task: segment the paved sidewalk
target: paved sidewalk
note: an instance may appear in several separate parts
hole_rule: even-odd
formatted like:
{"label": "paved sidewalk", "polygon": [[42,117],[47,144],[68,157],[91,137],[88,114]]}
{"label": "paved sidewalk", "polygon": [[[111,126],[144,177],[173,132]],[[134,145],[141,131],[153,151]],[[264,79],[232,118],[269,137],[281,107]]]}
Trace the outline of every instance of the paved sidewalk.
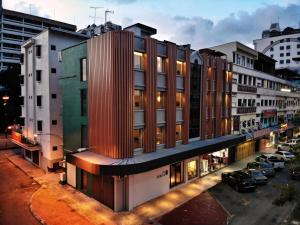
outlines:
{"label": "paved sidewalk", "polygon": [[[120,224],[124,225],[143,224],[150,224],[151,220],[161,216],[197,196],[220,182],[220,176],[222,172],[237,170],[245,167],[246,163],[253,160],[254,156],[249,157],[246,159],[233,164],[214,173],[206,176],[195,181],[180,187],[162,196],[141,205],[128,212],[115,213],[110,209],[93,199],[76,190],[68,185],[63,186],[58,183],[59,175],[54,173],[45,174],[38,168],[29,163],[20,156],[14,155],[9,158],[13,163],[22,169],[36,180],[42,187],[32,197],[31,210],[49,225],[56,224]],[[75,221],[81,221],[81,223],[75,223]]]}
{"label": "paved sidewalk", "polygon": [[4,135],[0,135],[0,150],[8,149],[17,148],[18,146],[10,141],[9,139],[5,138],[5,136]]}

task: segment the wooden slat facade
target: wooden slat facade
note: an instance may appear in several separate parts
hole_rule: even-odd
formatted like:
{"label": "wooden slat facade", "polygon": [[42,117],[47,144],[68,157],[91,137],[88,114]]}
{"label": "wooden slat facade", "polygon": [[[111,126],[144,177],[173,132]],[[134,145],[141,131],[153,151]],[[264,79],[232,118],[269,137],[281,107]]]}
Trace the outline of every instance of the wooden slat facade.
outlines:
{"label": "wooden slat facade", "polygon": [[133,156],[133,140],[132,136],[133,128],[133,39],[133,33],[125,31],[113,31],[105,34],[88,40],[88,101],[89,147],[91,151],[113,158],[124,158]]}

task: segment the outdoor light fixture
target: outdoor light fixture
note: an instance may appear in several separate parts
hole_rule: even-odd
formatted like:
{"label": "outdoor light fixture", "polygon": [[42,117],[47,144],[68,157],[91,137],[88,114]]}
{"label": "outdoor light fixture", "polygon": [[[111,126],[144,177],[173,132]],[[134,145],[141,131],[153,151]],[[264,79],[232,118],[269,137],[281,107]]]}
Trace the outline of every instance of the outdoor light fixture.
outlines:
{"label": "outdoor light fixture", "polygon": [[8,126],[8,129],[11,130],[13,128],[10,126]]}
{"label": "outdoor light fixture", "polygon": [[2,100],[5,102],[9,100],[9,96],[6,95],[2,97]]}
{"label": "outdoor light fixture", "polygon": [[36,138],[38,135],[36,134],[32,135]]}
{"label": "outdoor light fixture", "polygon": [[291,89],[285,88],[281,88],[280,91],[285,92],[291,92]]}

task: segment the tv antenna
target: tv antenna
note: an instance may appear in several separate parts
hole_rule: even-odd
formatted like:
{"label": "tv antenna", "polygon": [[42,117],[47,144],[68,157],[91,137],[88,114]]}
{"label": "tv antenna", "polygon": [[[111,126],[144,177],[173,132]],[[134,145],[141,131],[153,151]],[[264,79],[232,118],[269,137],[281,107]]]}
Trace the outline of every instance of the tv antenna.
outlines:
{"label": "tv antenna", "polygon": [[96,19],[99,19],[101,17],[97,17],[97,10],[101,8],[104,8],[102,7],[91,7],[89,8],[94,9],[94,16],[88,16],[93,19],[94,23],[95,25],[96,23]]}
{"label": "tv antenna", "polygon": [[114,14],[114,11],[112,10],[106,9],[105,12],[105,24],[107,21],[107,17],[109,13]]}

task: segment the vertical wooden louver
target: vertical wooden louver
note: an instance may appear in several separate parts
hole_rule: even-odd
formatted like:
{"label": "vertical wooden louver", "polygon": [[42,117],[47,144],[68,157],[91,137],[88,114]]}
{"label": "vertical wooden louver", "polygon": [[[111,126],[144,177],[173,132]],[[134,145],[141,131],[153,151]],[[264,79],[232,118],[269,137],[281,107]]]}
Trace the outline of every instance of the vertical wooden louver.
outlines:
{"label": "vertical wooden louver", "polygon": [[206,120],[207,114],[206,116],[207,98],[207,79],[209,67],[208,63],[209,59],[208,55],[206,54],[202,54],[203,59],[203,63],[201,81],[201,85],[200,92],[201,90],[200,97],[201,100],[200,105],[201,115],[200,122],[201,120],[200,127],[200,139],[205,139],[205,137],[207,130],[207,124]]}
{"label": "vertical wooden louver", "polygon": [[216,100],[215,109],[215,136],[221,136],[224,128],[222,128],[222,116],[221,111],[225,109],[225,105],[222,104],[223,96],[223,86],[224,74],[224,70],[222,70],[222,64],[224,64],[223,60],[220,58],[216,58],[216,82],[216,90],[215,95]]}
{"label": "vertical wooden louver", "polygon": [[156,90],[157,68],[157,44],[155,39],[149,38],[148,37],[144,39],[146,44],[145,65],[145,102],[144,107],[145,117],[144,115],[145,120],[144,137],[144,152],[152,152],[156,150]]}
{"label": "vertical wooden louver", "polygon": [[166,67],[167,77],[167,82],[166,103],[166,148],[168,148],[175,147],[176,143],[176,72],[177,50],[177,46],[173,43],[167,42],[167,63]]}
{"label": "vertical wooden louver", "polygon": [[190,109],[190,69],[190,49],[188,48],[186,49],[185,50],[185,59],[184,78],[184,100],[183,119],[183,123],[182,136],[183,144],[187,144],[189,139],[189,121],[190,113],[189,115]]}
{"label": "vertical wooden louver", "polygon": [[132,136],[133,128],[133,41],[133,33],[126,31],[113,31],[105,34],[88,40],[88,57],[89,61],[88,70],[88,105],[89,143],[90,150],[103,155],[113,158],[125,158],[133,156],[133,140]]}

